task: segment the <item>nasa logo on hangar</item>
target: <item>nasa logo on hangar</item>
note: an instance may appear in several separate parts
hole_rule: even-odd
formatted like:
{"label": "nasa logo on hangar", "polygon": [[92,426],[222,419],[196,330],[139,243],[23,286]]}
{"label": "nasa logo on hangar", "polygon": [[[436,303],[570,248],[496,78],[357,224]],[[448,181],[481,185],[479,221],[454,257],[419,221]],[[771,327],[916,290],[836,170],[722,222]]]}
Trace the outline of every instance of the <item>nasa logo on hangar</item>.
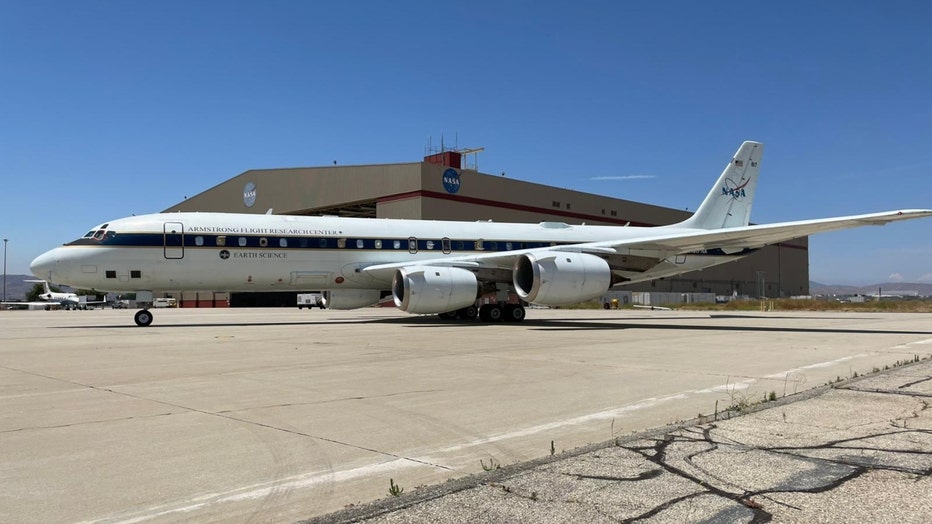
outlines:
{"label": "nasa logo on hangar", "polygon": [[245,185],[243,192],[243,201],[246,207],[253,207],[255,203],[257,194],[256,183],[250,182]]}
{"label": "nasa logo on hangar", "polygon": [[450,168],[444,171],[442,179],[444,188],[447,192],[452,194],[457,193],[461,184],[460,175],[454,168]]}

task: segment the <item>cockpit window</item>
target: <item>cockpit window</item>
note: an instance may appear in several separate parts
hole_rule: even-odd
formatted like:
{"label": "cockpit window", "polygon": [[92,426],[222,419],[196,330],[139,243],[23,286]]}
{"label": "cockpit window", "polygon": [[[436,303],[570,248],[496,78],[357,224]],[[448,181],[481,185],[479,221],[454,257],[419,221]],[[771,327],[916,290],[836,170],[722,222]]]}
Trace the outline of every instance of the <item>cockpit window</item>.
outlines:
{"label": "cockpit window", "polygon": [[105,223],[96,228],[89,231],[85,234],[83,238],[93,238],[98,240],[102,239],[107,227],[109,226],[109,223]]}
{"label": "cockpit window", "polygon": [[95,245],[98,243],[105,243],[114,239],[118,234],[114,231],[108,231],[107,229],[110,223],[105,223],[89,231],[82,237],[66,244],[67,245]]}

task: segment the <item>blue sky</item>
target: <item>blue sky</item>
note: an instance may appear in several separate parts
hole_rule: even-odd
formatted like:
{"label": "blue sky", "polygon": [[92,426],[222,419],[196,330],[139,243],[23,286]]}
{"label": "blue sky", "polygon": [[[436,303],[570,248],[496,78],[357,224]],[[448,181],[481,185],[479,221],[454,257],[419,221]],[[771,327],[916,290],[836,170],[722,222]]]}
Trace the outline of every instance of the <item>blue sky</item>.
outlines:
{"label": "blue sky", "polygon": [[[108,219],[161,210],[248,169],[418,161],[429,138],[487,149],[479,158],[481,172],[677,208],[695,208],[742,140],[764,141],[766,149],[752,220],[759,223],[932,206],[932,4],[921,2],[759,2],[496,2],[100,1],[62,2],[1,0],[0,5],[0,171],[4,197],[0,212],[0,234],[8,239],[8,273],[26,273],[31,258]],[[873,283],[895,279],[932,282],[932,218],[914,222],[814,236],[810,240],[811,278],[830,283]]]}

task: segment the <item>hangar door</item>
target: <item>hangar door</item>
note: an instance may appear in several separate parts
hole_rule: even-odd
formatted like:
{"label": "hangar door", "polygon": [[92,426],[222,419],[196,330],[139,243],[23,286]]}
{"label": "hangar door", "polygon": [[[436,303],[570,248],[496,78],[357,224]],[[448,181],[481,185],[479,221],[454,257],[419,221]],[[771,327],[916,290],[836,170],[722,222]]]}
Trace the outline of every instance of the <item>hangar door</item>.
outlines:
{"label": "hangar door", "polygon": [[164,252],[165,259],[181,259],[184,255],[184,237],[183,224],[180,222],[165,222],[163,226]]}

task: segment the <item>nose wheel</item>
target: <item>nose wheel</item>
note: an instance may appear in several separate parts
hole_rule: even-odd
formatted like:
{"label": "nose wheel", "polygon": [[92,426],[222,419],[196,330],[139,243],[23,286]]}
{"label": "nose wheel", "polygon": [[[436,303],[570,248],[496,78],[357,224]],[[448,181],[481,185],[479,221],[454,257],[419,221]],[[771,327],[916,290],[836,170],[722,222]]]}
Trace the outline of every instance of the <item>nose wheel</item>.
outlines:
{"label": "nose wheel", "polygon": [[148,309],[144,309],[136,312],[134,319],[137,326],[144,327],[148,326],[152,323],[153,317],[152,313],[150,313]]}

